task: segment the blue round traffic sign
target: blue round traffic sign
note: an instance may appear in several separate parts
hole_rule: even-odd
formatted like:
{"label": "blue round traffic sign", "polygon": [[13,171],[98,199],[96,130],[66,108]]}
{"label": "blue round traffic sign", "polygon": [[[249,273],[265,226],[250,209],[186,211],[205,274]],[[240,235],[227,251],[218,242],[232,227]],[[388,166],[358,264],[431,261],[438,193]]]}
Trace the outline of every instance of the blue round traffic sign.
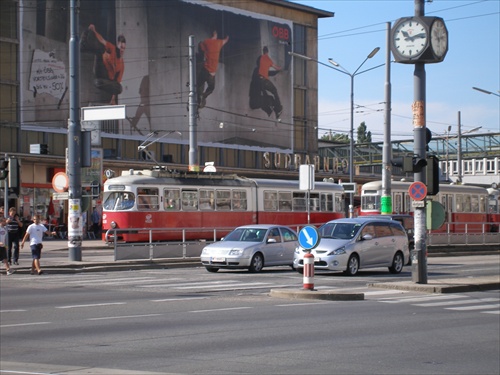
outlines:
{"label": "blue round traffic sign", "polygon": [[427,195],[427,189],[426,185],[422,182],[416,181],[418,182],[413,182],[410,186],[408,192],[411,198],[417,201],[424,200]]}
{"label": "blue round traffic sign", "polygon": [[306,226],[300,230],[299,233],[299,244],[302,248],[306,250],[310,250],[314,248],[319,244],[320,236],[318,231],[316,227],[312,226]]}

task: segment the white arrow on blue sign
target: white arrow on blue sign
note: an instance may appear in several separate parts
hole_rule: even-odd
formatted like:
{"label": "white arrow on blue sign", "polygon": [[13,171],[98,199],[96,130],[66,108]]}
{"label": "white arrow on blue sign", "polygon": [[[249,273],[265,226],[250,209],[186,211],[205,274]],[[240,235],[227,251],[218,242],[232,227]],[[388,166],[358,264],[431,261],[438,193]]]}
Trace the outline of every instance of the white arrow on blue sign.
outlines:
{"label": "white arrow on blue sign", "polygon": [[310,250],[314,248],[319,244],[320,236],[318,231],[316,227],[310,226],[306,226],[300,230],[299,235],[299,244],[302,248],[306,250]]}

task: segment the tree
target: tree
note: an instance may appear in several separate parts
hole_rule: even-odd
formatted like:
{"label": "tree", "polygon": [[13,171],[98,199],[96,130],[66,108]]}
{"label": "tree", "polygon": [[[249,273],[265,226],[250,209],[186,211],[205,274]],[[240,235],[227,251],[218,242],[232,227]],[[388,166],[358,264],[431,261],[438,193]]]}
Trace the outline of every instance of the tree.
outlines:
{"label": "tree", "polygon": [[365,122],[362,122],[359,126],[357,130],[357,143],[371,143],[372,141],[372,136],[370,131],[367,131],[367,128]]}
{"label": "tree", "polygon": [[334,135],[330,130],[330,132],[323,135],[320,139],[322,140],[331,141],[337,143],[349,143],[349,138],[347,134],[335,133]]}

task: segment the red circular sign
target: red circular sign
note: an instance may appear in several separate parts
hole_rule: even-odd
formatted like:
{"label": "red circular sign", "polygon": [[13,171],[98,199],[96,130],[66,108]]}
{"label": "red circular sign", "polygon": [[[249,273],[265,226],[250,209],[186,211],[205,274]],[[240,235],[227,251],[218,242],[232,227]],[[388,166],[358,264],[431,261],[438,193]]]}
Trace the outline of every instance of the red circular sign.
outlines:
{"label": "red circular sign", "polygon": [[411,198],[417,201],[419,201],[424,200],[427,194],[427,188],[425,184],[417,181],[418,182],[413,182],[410,186],[408,190],[408,192]]}
{"label": "red circular sign", "polygon": [[59,172],[54,175],[54,176],[52,180],[52,186],[55,191],[61,193],[67,191],[69,187],[69,179],[65,172]]}

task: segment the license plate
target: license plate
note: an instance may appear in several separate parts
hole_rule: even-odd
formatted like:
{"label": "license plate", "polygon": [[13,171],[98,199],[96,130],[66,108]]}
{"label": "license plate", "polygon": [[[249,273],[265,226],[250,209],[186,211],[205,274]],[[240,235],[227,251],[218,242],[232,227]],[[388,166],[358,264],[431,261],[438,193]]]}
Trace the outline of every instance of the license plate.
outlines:
{"label": "license plate", "polygon": [[212,262],[225,262],[225,258],[223,257],[213,257],[212,260]]}

